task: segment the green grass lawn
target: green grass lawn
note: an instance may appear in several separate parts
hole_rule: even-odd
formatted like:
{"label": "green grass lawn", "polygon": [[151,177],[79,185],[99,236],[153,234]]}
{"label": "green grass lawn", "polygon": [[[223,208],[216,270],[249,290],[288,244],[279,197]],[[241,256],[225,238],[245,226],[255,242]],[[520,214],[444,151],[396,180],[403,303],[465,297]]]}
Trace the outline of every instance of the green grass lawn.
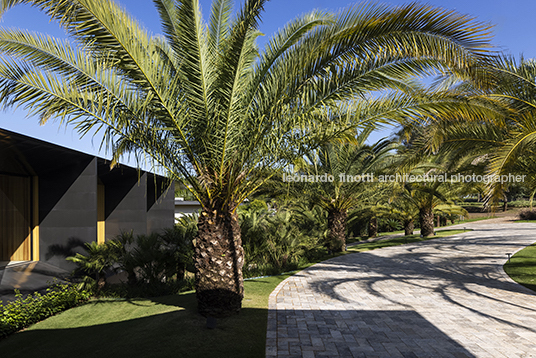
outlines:
{"label": "green grass lawn", "polygon": [[[107,299],[103,300],[94,300],[41,322],[0,342],[1,358],[16,357],[32,358],[95,357],[218,357],[249,358],[264,357],[266,334],[268,297],[278,284],[291,275],[282,275],[245,281],[245,294],[242,311],[239,315],[219,320],[216,329],[210,330],[206,328],[206,320],[197,313],[195,296],[193,292],[150,299],[120,300]],[[348,253],[366,251],[391,246],[420,241],[463,233],[462,229],[437,231],[437,235],[422,239],[417,235],[362,244],[349,248]]]}
{"label": "green grass lawn", "polygon": [[456,221],[454,225],[450,223],[446,226],[449,226],[461,224],[468,223],[485,220],[497,218],[496,216],[483,216],[485,217],[480,217],[469,219],[462,220],[460,221]]}
{"label": "green grass lawn", "polygon": [[391,239],[382,240],[373,242],[364,243],[348,247],[348,252],[359,252],[368,251],[380,248],[400,245],[408,243],[412,243],[417,242],[424,241],[436,238],[451,236],[461,233],[470,231],[472,230],[437,230],[435,236],[430,236],[425,238],[421,238],[420,235],[416,235],[404,236]]}
{"label": "green grass lawn", "polygon": [[245,281],[245,294],[242,311],[239,315],[218,321],[217,328],[212,330],[206,329],[206,319],[197,313],[195,296],[193,292],[150,299],[122,300],[95,300],[57,315],[39,323],[0,342],[0,354],[1,358],[16,357],[32,358],[95,357],[240,357],[248,358],[264,357],[267,317],[268,296],[280,282],[290,275],[282,275],[274,277]]}
{"label": "green grass lawn", "polygon": [[[481,217],[469,219],[461,220],[462,221],[457,220],[453,225],[450,221],[447,225],[435,228],[435,230],[441,230],[450,226],[457,225],[479,221],[491,219],[496,218],[497,217],[488,216],[484,217]],[[403,234],[405,230],[397,230],[399,231],[387,232],[380,232],[377,237],[388,236],[398,234]],[[366,237],[357,237],[353,238],[349,238],[346,243],[352,243],[357,242],[369,239]]]}
{"label": "green grass lawn", "polygon": [[525,286],[531,290],[536,291],[536,243],[517,252],[516,254],[512,256],[511,260],[504,265],[504,270],[512,279],[520,284]]}

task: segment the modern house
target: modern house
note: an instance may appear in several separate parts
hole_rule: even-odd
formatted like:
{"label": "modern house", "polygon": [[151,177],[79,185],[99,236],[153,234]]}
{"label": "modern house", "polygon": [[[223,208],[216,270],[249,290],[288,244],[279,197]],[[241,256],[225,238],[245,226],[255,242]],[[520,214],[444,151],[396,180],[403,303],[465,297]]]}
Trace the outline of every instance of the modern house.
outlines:
{"label": "modern house", "polygon": [[0,261],[44,261],[55,266],[68,268],[68,262],[56,252],[63,246],[67,247],[74,242],[103,242],[125,231],[132,231],[137,234],[146,234],[174,226],[174,186],[164,177],[123,165],[111,169],[107,160],[9,131],[0,128]]}
{"label": "modern house", "polygon": [[184,200],[184,198],[176,197],[174,202],[175,210],[175,219],[179,219],[184,216],[189,215],[196,213],[199,213],[202,207],[200,203],[197,201]]}

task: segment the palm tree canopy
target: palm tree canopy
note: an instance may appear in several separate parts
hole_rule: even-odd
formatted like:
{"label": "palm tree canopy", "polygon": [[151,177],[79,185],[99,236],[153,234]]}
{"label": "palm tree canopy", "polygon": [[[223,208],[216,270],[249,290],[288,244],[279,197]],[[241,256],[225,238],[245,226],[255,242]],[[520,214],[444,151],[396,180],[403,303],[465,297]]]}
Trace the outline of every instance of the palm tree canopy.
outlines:
{"label": "palm tree canopy", "polygon": [[217,200],[229,203],[233,208],[259,186],[259,179],[253,176],[252,168],[280,163],[354,126],[352,99],[386,88],[407,90],[407,78],[439,72],[467,76],[487,58],[489,26],[453,12],[414,3],[401,7],[373,4],[356,5],[337,14],[313,11],[291,21],[274,35],[261,50],[257,45],[260,17],[266,0],[248,0],[233,18],[231,0],[214,0],[207,24],[203,19],[197,0],[154,0],[162,21],[163,36],[150,34],[120,6],[111,0],[1,0],[0,14],[19,4],[28,4],[40,9],[64,28],[73,40],[63,41],[49,36],[16,29],[0,29],[0,102],[3,107],[22,106],[45,121],[53,117],[74,125],[82,135],[102,130],[115,159],[128,152],[146,153],[162,171],[188,185],[203,204]]}
{"label": "palm tree canopy", "polygon": [[[483,170],[475,165],[486,166],[481,174],[501,176],[516,173],[529,175],[534,172],[530,157],[535,154],[536,133],[536,64],[534,60],[516,59],[509,56],[502,56],[494,59],[485,69],[491,86],[485,90],[466,85],[460,93],[465,93],[465,97],[469,98],[480,106],[489,108],[488,114],[484,120],[471,118],[467,116],[456,117],[441,121],[430,121],[422,127],[415,143],[415,158],[421,158],[431,152],[450,155],[456,161],[469,159],[472,164],[472,172]],[[487,182],[487,204],[495,203],[503,197],[503,193],[509,184],[496,181]]]}
{"label": "palm tree canopy", "polygon": [[[373,184],[374,176],[380,174],[387,162],[394,146],[389,140],[383,139],[369,146],[366,142],[373,129],[372,127],[367,127],[358,134],[353,142],[347,143],[329,143],[320,145],[318,149],[307,154],[301,169],[297,174],[305,174],[304,180],[310,176],[317,178],[327,174],[332,180],[315,180],[311,183],[301,183],[294,188],[301,193],[310,192],[310,200],[328,210],[346,211],[364,198],[363,194],[369,193]],[[308,188],[302,188],[305,184]]]}

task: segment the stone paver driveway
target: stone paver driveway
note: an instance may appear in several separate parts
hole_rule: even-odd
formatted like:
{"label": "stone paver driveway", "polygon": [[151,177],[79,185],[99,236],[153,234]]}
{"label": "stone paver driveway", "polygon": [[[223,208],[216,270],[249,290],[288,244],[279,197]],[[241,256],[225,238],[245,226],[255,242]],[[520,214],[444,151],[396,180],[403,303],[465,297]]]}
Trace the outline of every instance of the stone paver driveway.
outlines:
{"label": "stone paver driveway", "polygon": [[514,282],[501,269],[509,253],[513,253],[536,241],[536,224],[495,223],[491,221],[465,225],[475,230],[454,237],[342,256],[315,265],[283,281],[270,296],[266,357],[501,357],[536,357],[536,294]]}

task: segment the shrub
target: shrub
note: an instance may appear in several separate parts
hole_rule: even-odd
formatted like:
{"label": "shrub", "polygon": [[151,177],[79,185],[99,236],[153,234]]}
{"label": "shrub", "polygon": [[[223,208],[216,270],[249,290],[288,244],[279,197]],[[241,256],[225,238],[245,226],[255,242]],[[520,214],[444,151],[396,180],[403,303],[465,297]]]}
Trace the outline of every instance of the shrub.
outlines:
{"label": "shrub", "polygon": [[31,294],[24,298],[20,291],[16,290],[16,300],[5,305],[0,304],[0,338],[3,338],[11,334],[51,316],[66,310],[88,300],[91,295],[86,291],[81,291],[72,285],[56,283],[46,290],[46,294],[42,295],[38,292]]}
{"label": "shrub", "polygon": [[536,220],[536,210],[532,210],[528,209],[527,210],[523,210],[519,212],[519,218],[522,220]]}
{"label": "shrub", "polygon": [[[78,254],[67,259],[75,263],[79,266],[75,272],[82,275],[81,283],[77,287],[88,290],[97,295],[101,295],[117,297],[147,297],[173,294],[193,287],[193,282],[191,276],[186,276],[187,271],[193,272],[193,241],[197,232],[197,215],[189,215],[181,218],[173,228],[166,230],[162,233],[154,233],[150,235],[134,235],[130,232],[125,232],[119,235],[112,240],[100,245],[94,242],[86,245],[87,255]],[[128,279],[127,284],[117,284],[112,287],[106,283],[106,277],[119,271],[126,272]]]}
{"label": "shrub", "polygon": [[106,281],[106,276],[113,271],[113,266],[118,260],[121,254],[124,250],[122,243],[116,240],[112,240],[100,245],[96,242],[86,243],[85,248],[88,254],[84,255],[78,253],[74,256],[68,257],[65,259],[79,265],[75,271],[75,275],[81,275],[82,279],[78,286],[80,290],[85,290],[93,292],[97,294],[104,288]]}
{"label": "shrub", "polygon": [[400,230],[404,227],[403,226],[398,220],[391,218],[382,218],[378,220],[379,230],[379,232],[391,232]]}
{"label": "shrub", "polygon": [[162,234],[140,235],[136,236],[131,247],[127,249],[119,261],[120,266],[132,268],[136,273],[136,280],[129,279],[130,296],[146,297],[166,295],[176,293],[184,284],[186,267],[192,270],[192,260],[193,250],[192,239],[188,233],[178,228],[167,230]]}
{"label": "shrub", "polygon": [[258,212],[262,211],[266,211],[268,210],[268,206],[266,202],[262,200],[258,199],[256,199],[251,202],[243,205],[244,206],[240,209],[243,211],[244,210]]}
{"label": "shrub", "polygon": [[298,206],[288,209],[281,209],[276,212],[272,212],[263,207],[241,208],[240,212],[240,221],[242,240],[245,256],[244,276],[249,277],[267,275],[273,275],[297,269],[299,266],[326,254],[326,250],[324,246],[325,228],[325,212],[320,208],[311,210],[303,206]]}

